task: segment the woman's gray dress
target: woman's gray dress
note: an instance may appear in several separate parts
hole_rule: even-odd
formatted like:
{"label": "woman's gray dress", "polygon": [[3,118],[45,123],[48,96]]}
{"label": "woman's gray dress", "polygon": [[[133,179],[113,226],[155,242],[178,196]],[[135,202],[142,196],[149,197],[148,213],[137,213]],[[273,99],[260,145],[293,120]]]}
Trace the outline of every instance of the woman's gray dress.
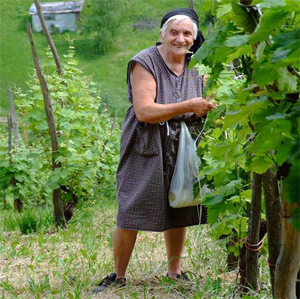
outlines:
{"label": "woman's gray dress", "polygon": [[[168,192],[175,165],[180,131],[180,121],[184,119],[193,137],[198,134],[202,126],[202,119],[191,113],[168,120],[168,128],[166,121],[162,124],[151,124],[138,122],[132,104],[126,114],[122,130],[120,160],[117,172],[117,193],[119,205],[117,219],[117,227],[130,230],[155,231],[164,231],[169,229],[189,226],[199,224],[199,215],[200,207],[173,208],[169,206],[168,197]],[[155,79],[157,87],[156,94],[156,103],[164,104],[180,102],[189,99],[202,96],[203,78],[199,77],[197,70],[193,69],[189,70],[186,65],[183,72],[180,76],[176,75],[165,65],[156,45],[139,53],[129,62],[127,74],[128,92],[128,99],[133,103],[131,89],[131,74],[134,64],[138,63],[151,73]],[[201,223],[206,223],[206,211],[203,207]]]}

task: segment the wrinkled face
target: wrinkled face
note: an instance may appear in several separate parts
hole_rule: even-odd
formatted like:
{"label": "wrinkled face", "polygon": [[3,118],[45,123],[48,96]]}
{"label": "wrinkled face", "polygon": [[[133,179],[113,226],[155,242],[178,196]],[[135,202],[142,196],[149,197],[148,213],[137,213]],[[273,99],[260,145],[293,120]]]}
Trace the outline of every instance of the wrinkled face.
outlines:
{"label": "wrinkled face", "polygon": [[160,37],[161,41],[168,53],[174,55],[178,56],[182,56],[186,54],[193,44],[194,41],[193,36],[193,21],[189,19],[186,19],[178,21],[171,21],[167,24],[167,28],[164,38],[160,32]]}

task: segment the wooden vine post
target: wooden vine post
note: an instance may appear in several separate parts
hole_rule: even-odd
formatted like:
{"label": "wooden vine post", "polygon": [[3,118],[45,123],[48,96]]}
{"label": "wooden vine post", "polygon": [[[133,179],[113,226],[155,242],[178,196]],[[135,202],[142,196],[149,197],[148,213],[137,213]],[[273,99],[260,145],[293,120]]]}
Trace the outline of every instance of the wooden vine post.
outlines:
{"label": "wooden vine post", "polygon": [[50,33],[47,27],[42,11],[40,4],[38,0],[34,0],[34,1],[37,11],[41,25],[46,37],[51,50],[52,54],[54,58],[57,69],[58,74],[61,76],[63,76],[64,72],[63,71],[62,64],[61,64],[59,56],[52,38]]}
{"label": "wooden vine post", "polygon": [[[49,45],[56,65],[57,72],[61,78],[65,75],[63,69],[58,53],[53,40],[46,24],[40,4],[38,0],[34,0],[37,11],[42,28],[47,40]],[[69,187],[60,185],[61,189],[62,190],[67,193],[71,194],[72,200],[73,201],[69,201],[64,205],[63,203],[63,208],[64,218],[67,222],[71,219],[73,215],[73,211],[78,202],[78,199],[76,194],[72,192],[72,191]],[[63,82],[62,80],[61,84],[65,84],[64,80]]]}
{"label": "wooden vine post", "polygon": [[275,172],[269,170],[263,174],[263,185],[265,201],[266,211],[267,228],[268,234],[268,243],[269,257],[268,259],[270,271],[272,288],[272,292],[274,293],[274,281],[276,262],[279,255],[281,243],[281,230],[280,211],[281,209],[280,204],[280,200],[278,186],[277,176]]}
{"label": "wooden vine post", "polygon": [[[8,86],[9,105],[10,111],[10,112],[7,119],[8,129],[8,152],[10,164],[12,161],[12,143],[14,143],[14,148],[15,154],[16,154],[19,148],[19,133],[15,108],[12,91],[10,86]],[[20,213],[22,211],[23,205],[22,199],[19,197],[14,199],[14,209]],[[10,181],[11,185],[15,187],[16,185],[16,181],[15,176],[13,176]],[[12,139],[14,139],[14,142],[12,142]],[[14,136],[14,138],[11,137]]]}
{"label": "wooden vine post", "polygon": [[[9,163],[12,163],[12,148],[13,150],[12,144],[13,126],[12,122],[12,118],[10,114],[7,115],[8,134],[8,149]],[[22,211],[23,203],[21,199],[22,198],[18,198],[14,199],[14,209],[20,213]],[[13,176],[10,181],[11,185],[15,187],[16,185],[16,181],[14,176]],[[7,204],[6,199],[4,202],[4,208],[6,208]]]}
{"label": "wooden vine post", "polygon": [[[262,186],[262,176],[256,173],[253,173],[252,190],[252,199],[249,214],[249,219],[247,237],[246,235],[244,248],[245,252],[241,256],[241,282],[244,287],[244,292],[250,289],[257,290],[258,288],[258,279],[259,271],[258,264],[259,250],[261,249],[263,242],[263,233],[260,237],[261,215],[261,208]],[[244,6],[248,6],[251,5],[252,0],[239,0],[240,4]],[[253,132],[254,130],[252,124],[250,123],[249,125]],[[248,32],[249,35],[253,32]],[[262,240],[259,238],[262,237]]]}
{"label": "wooden vine post", "polygon": [[246,266],[244,286],[245,286],[254,290],[258,290],[258,276],[259,272],[258,263],[259,251],[263,243],[263,239],[260,241],[260,234],[261,212],[262,176],[256,173],[253,173],[252,190],[252,200],[250,208],[249,222],[248,227],[248,232],[247,236],[245,240],[246,254]]}
{"label": "wooden vine post", "polygon": [[10,115],[8,113],[7,118],[8,134],[8,152],[9,160],[11,163],[11,159],[12,143],[12,123]]}
{"label": "wooden vine post", "polygon": [[[277,260],[275,273],[274,294],[274,299],[295,299],[299,298],[296,294],[296,286],[297,276],[299,271],[300,265],[300,236],[298,231],[290,224],[289,219],[291,216],[293,209],[299,208],[299,203],[291,204],[284,198],[284,179],[283,181],[283,187],[281,191],[282,200],[281,201],[281,225],[282,241],[279,256]],[[299,186],[295,186],[296,189]]]}
{"label": "wooden vine post", "polygon": [[8,86],[9,103],[10,111],[10,115],[12,124],[12,128],[14,133],[14,142],[15,150],[18,151],[19,145],[19,133],[17,119],[16,115],[15,108],[12,91],[10,86]]}
{"label": "wooden vine post", "polygon": [[[62,163],[56,161],[56,158],[58,150],[58,144],[55,126],[54,116],[52,110],[51,99],[47,84],[43,72],[34,43],[31,27],[29,23],[27,25],[27,31],[30,43],[35,67],[38,78],[40,83],[41,89],[43,96],[44,104],[47,120],[51,140],[52,152],[52,165],[53,169],[60,168]],[[53,191],[53,196],[54,212],[55,220],[57,225],[65,225],[65,220],[63,210],[63,206],[61,196],[61,188],[59,187]]]}
{"label": "wooden vine post", "polygon": [[20,125],[22,129],[22,139],[23,143],[27,149],[28,148],[29,148],[28,140],[28,136],[26,130],[25,125],[20,122]]}
{"label": "wooden vine post", "polygon": [[189,0],[189,8],[194,10],[195,9],[194,4],[194,0]]}

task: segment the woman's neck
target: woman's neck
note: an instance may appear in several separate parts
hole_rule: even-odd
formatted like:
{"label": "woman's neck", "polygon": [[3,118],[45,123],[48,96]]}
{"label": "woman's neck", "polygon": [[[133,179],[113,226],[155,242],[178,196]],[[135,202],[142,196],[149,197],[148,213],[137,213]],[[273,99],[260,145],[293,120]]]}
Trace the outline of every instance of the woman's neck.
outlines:
{"label": "woman's neck", "polygon": [[185,65],[186,57],[181,55],[179,56],[173,55],[166,52],[163,46],[163,44],[157,46],[157,48],[161,56],[166,64],[170,70],[178,76],[182,73]]}

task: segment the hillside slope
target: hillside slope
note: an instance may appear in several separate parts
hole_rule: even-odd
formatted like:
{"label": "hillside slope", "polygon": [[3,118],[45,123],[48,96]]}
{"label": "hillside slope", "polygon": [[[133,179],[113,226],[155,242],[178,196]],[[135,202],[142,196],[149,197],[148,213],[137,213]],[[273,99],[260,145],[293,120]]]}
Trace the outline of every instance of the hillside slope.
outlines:
{"label": "hillside slope", "polygon": [[[79,61],[79,65],[85,74],[93,75],[93,80],[99,88],[102,96],[108,95],[109,105],[113,111],[116,107],[120,119],[124,116],[126,108],[128,107],[126,87],[126,69],[128,61],[132,56],[141,50],[154,44],[158,39],[159,22],[164,13],[176,7],[188,7],[188,0],[166,0],[162,1],[148,0],[128,0],[124,2],[128,11],[122,20],[122,24],[116,36],[111,50],[103,55],[95,54],[92,47],[92,40],[90,36],[81,33],[70,33],[58,34],[52,35],[59,53],[62,59],[68,48],[68,39],[73,39],[76,50],[76,57]],[[26,32],[26,22],[31,20],[28,11],[33,0],[1,0],[0,5],[0,53],[1,57],[0,82],[0,114],[5,115],[5,110],[8,106],[7,97],[7,86],[10,85],[26,90],[26,82],[33,70],[33,64],[28,40]],[[35,40],[41,60],[45,63],[45,49],[47,46],[46,40],[42,34],[35,34]],[[156,24],[155,28],[151,29],[142,29],[143,22]],[[200,1],[196,1],[195,8],[198,13],[204,0]],[[115,0],[117,3],[123,2]],[[48,2],[44,0],[40,2]]]}

